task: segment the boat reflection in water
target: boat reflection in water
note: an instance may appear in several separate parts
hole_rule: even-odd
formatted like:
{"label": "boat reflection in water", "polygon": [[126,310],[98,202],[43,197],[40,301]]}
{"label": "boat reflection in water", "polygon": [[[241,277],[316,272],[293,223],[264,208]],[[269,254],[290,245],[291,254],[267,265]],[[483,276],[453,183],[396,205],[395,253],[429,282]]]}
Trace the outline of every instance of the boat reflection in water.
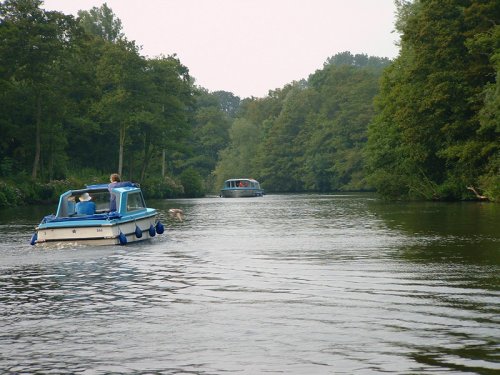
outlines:
{"label": "boat reflection in water", "polygon": [[249,197],[258,197],[264,195],[264,191],[260,186],[259,182],[253,179],[239,178],[241,179],[229,179],[225,181],[224,186],[221,190],[220,196],[228,198]]}

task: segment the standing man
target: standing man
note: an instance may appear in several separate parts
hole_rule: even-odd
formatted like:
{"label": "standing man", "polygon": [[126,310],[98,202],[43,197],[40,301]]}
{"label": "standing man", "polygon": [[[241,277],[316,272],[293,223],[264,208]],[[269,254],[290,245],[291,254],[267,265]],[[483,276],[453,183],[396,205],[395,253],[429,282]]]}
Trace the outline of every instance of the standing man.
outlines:
{"label": "standing man", "polygon": [[110,184],[108,184],[108,189],[110,193],[110,212],[115,211],[117,210],[116,203],[116,198],[115,194],[111,191],[115,188],[120,187],[133,186],[135,185],[128,181],[124,182],[121,182],[121,178],[119,174],[115,173],[114,173],[110,175]]}

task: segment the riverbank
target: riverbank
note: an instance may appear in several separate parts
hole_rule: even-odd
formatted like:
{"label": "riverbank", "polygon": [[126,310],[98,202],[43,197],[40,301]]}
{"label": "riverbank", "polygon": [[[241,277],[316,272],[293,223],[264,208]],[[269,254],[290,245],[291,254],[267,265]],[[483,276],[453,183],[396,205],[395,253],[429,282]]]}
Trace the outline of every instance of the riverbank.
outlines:
{"label": "riverbank", "polygon": [[76,182],[72,180],[58,180],[45,183],[29,181],[10,181],[0,180],[0,208],[21,206],[31,204],[40,204],[57,202],[60,194],[69,189],[71,185]]}
{"label": "riverbank", "polygon": [[[0,180],[0,208],[16,207],[37,204],[53,204],[57,203],[61,194],[68,190],[83,187],[88,184],[97,184],[107,181],[106,177],[93,178],[84,180],[76,178],[70,178],[63,180],[55,180],[45,183],[28,180]],[[143,184],[143,190],[146,199],[163,199],[182,198],[185,194],[183,186],[171,179],[167,179],[163,181],[159,180],[153,180]],[[465,199],[462,201],[479,201],[498,202],[498,200],[491,199],[477,195],[471,194],[470,199]]]}
{"label": "riverbank", "polygon": [[[108,180],[108,176],[86,178],[86,179],[73,177],[62,180],[53,180],[49,182],[43,182],[33,181],[29,179],[22,179],[0,180],[0,208],[15,207],[37,204],[53,204],[58,202],[60,195],[66,191],[92,184],[106,183]],[[153,199],[157,198],[161,199],[182,197],[184,190],[182,185],[171,179],[163,180],[151,180],[144,184],[143,189],[144,194],[147,199]]]}

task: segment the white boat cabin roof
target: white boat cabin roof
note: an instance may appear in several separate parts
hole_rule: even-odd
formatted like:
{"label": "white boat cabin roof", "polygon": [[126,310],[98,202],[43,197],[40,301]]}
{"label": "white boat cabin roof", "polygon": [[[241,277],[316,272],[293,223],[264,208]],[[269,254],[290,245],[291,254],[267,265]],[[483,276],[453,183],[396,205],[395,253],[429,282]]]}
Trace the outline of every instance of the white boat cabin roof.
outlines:
{"label": "white boat cabin roof", "polygon": [[229,181],[245,181],[258,182],[257,180],[250,178],[233,178],[235,179],[230,179],[226,180],[226,182]]}

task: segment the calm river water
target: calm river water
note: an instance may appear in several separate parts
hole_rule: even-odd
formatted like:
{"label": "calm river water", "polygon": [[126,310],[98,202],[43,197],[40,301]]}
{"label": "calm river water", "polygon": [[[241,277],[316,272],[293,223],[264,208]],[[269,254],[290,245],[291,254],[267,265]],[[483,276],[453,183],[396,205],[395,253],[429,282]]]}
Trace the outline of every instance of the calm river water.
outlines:
{"label": "calm river water", "polygon": [[[56,247],[40,249],[28,245],[34,226],[56,207],[40,207],[0,211],[0,373],[157,374],[456,374],[500,374],[500,205],[478,203],[384,203],[367,194],[340,195],[268,195],[262,198],[225,199],[215,198],[147,202],[161,212],[167,231],[149,242],[121,247]],[[166,216],[171,207],[183,208],[186,221],[176,222]]]}

